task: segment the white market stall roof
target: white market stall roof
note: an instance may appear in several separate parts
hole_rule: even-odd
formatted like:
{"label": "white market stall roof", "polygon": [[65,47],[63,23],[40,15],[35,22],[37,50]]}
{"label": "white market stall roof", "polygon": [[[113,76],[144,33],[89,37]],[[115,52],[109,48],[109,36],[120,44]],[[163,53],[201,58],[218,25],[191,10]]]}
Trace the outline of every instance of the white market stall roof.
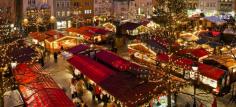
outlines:
{"label": "white market stall roof", "polygon": [[214,16],[210,16],[208,17],[204,17],[204,19],[209,21],[218,25],[226,23],[226,21],[219,18],[219,17]]}

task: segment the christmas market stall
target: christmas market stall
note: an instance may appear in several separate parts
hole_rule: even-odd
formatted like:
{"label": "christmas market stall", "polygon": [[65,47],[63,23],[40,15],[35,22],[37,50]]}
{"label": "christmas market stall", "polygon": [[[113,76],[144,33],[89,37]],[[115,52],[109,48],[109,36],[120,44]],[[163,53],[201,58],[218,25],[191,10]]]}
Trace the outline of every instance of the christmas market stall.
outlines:
{"label": "christmas market stall", "polygon": [[182,55],[187,58],[189,58],[197,61],[202,62],[203,59],[209,56],[210,53],[206,50],[203,48],[197,48],[195,49],[184,49],[177,52],[177,54],[181,56]]}
{"label": "christmas market stall", "polygon": [[45,40],[45,48],[49,50],[51,52],[57,52],[61,50],[70,48],[75,46],[81,42],[79,38],[76,36],[65,35],[59,32],[53,30],[45,32],[46,35],[51,36]]}
{"label": "christmas market stall", "polygon": [[199,39],[198,37],[191,33],[182,33],[180,34],[180,38],[181,38],[185,41],[195,41]]}
{"label": "christmas market stall", "polygon": [[140,62],[148,64],[154,64],[155,66],[156,62],[156,53],[142,43],[132,43],[134,44],[129,44],[128,47],[128,49],[130,56],[132,59],[138,61],[136,62]]}
{"label": "christmas market stall", "polygon": [[117,55],[109,51],[104,50],[100,50],[102,51],[96,53],[96,58],[100,61],[101,61],[106,64],[114,68],[118,71],[125,71],[133,73],[133,74],[137,76],[136,77],[144,79],[147,79],[148,77],[148,70],[147,68],[140,65],[136,64],[124,59]]}
{"label": "christmas market stall", "polygon": [[202,21],[202,26],[208,27],[221,26],[225,24],[226,22],[227,21],[223,20],[216,16],[207,16],[209,17],[204,17]]}
{"label": "christmas market stall", "polygon": [[0,68],[4,68],[9,66],[12,63],[27,63],[31,64],[37,62],[41,57],[40,53],[35,50],[34,47],[30,46],[27,46],[27,45],[24,40],[20,40],[22,39],[18,40],[17,40],[11,43],[5,45],[1,45],[0,48],[0,54],[1,52],[0,59]]}
{"label": "christmas market stall", "polygon": [[29,107],[37,106],[38,107],[56,107],[54,106],[61,107],[75,107],[75,106],[71,100],[67,97],[63,90],[59,88],[59,87],[56,83],[51,77],[46,75],[42,69],[38,68],[41,66],[37,64],[36,65],[18,64],[15,69],[14,68],[13,74],[16,80],[18,86],[21,93],[26,106]]}
{"label": "christmas market stall", "polygon": [[127,34],[133,36],[139,35],[140,32],[139,31],[137,28],[142,25],[139,23],[127,22],[125,23],[120,26],[122,28],[121,32],[122,30],[122,34]]}
{"label": "christmas market stall", "polygon": [[81,36],[86,40],[90,42],[96,43],[104,41],[110,36],[112,35],[112,32],[109,31],[101,28],[89,26],[85,26],[78,28],[79,29],[71,28],[67,29],[68,32],[73,32],[77,34],[77,36]]}
{"label": "christmas market stall", "polygon": [[110,23],[105,23],[102,25],[105,29],[106,30],[113,32],[116,32],[116,26],[114,24]]}
{"label": "christmas market stall", "polygon": [[232,83],[236,81],[236,62],[235,60],[232,56],[228,55],[213,55],[215,56],[210,56],[204,59],[203,62],[203,63],[213,66],[217,67],[226,71],[227,71],[227,75],[229,76],[226,83],[228,86],[231,82]]}
{"label": "christmas market stall", "polygon": [[28,43],[32,44],[36,44],[40,45],[44,47],[45,45],[45,39],[49,38],[50,36],[47,35],[43,33],[39,32],[30,32],[29,35],[29,40],[30,42]]}
{"label": "christmas market stall", "polygon": [[67,50],[69,53],[76,55],[76,54],[84,51],[90,48],[88,45],[82,44],[80,44]]}
{"label": "christmas market stall", "polygon": [[198,69],[198,71],[197,72],[193,71],[192,67],[194,62],[190,59],[184,58],[178,58],[175,56],[171,56],[171,57],[166,54],[160,54],[157,56],[157,60],[160,62],[161,66],[165,65],[166,63],[170,61],[173,62],[173,70],[174,72],[179,74],[182,75],[182,78],[195,80],[195,79],[199,78],[199,80],[202,84],[203,85],[208,86],[207,88],[211,90],[216,94],[221,94],[224,90],[225,92],[224,88],[228,86],[225,83],[228,76],[227,75],[226,71],[223,70],[216,67],[201,63],[197,63]]}
{"label": "christmas market stall", "polygon": [[[96,85],[94,86],[99,86],[102,92],[100,96],[109,98],[108,102],[112,102],[118,105],[132,107],[136,106],[141,105],[147,101],[149,101],[153,96],[158,95],[165,89],[163,83],[159,82],[154,83],[152,82],[141,82],[144,80],[141,80],[130,74],[125,72],[119,72],[111,69],[105,66],[86,56],[78,55],[76,55],[69,59],[68,60],[69,63],[74,66],[76,71],[81,73],[82,74],[92,82],[88,84]],[[124,62],[120,60],[115,60],[117,61],[113,63],[115,63]],[[110,60],[114,60],[113,57],[112,59],[108,59]],[[105,52],[107,51],[102,51]]]}

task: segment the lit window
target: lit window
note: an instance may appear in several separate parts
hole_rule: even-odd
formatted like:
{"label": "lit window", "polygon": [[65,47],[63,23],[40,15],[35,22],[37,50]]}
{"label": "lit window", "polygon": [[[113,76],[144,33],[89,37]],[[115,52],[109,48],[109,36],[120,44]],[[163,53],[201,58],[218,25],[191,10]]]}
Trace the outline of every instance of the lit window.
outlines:
{"label": "lit window", "polygon": [[70,16],[70,11],[67,11],[67,16]]}
{"label": "lit window", "polygon": [[58,11],[57,14],[57,16],[60,16],[60,11]]}
{"label": "lit window", "polygon": [[63,10],[61,14],[63,14],[60,16],[64,17],[65,16],[65,12]]}

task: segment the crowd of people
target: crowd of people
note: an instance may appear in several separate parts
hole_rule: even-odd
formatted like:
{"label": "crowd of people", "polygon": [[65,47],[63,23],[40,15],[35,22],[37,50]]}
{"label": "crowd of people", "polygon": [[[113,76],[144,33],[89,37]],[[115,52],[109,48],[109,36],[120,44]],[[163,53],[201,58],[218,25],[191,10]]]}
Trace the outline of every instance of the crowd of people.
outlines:
{"label": "crowd of people", "polygon": [[95,84],[90,82],[83,74],[79,74],[75,75],[75,73],[73,77],[71,80],[71,87],[70,85],[72,99],[74,103],[75,103],[77,107],[88,107],[88,106],[85,102],[83,98],[84,95],[86,91],[87,91],[91,92],[92,96],[92,100],[94,101],[98,104],[103,102],[104,106],[105,107],[107,107],[107,105],[111,100],[109,99],[111,99],[108,94],[104,94],[99,86]]}

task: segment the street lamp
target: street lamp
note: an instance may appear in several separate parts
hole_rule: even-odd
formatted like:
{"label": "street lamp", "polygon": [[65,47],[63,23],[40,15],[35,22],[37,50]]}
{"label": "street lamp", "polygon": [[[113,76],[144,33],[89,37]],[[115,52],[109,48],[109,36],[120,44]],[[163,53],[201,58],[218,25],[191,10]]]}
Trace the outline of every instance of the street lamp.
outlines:
{"label": "street lamp", "polygon": [[39,24],[43,23],[43,19],[40,17],[39,16],[36,20],[37,32],[39,32]]}
{"label": "street lamp", "polygon": [[196,87],[198,80],[198,68],[197,64],[193,64],[192,67],[192,69],[194,73],[194,98],[193,107],[197,107],[196,104]]}
{"label": "street lamp", "polygon": [[26,17],[25,19],[23,19],[22,24],[26,29],[27,34],[28,33],[28,29],[29,21]]}
{"label": "street lamp", "polygon": [[50,20],[51,28],[52,29],[54,29],[54,23],[56,22],[56,18],[53,16],[51,16],[49,22]]}

